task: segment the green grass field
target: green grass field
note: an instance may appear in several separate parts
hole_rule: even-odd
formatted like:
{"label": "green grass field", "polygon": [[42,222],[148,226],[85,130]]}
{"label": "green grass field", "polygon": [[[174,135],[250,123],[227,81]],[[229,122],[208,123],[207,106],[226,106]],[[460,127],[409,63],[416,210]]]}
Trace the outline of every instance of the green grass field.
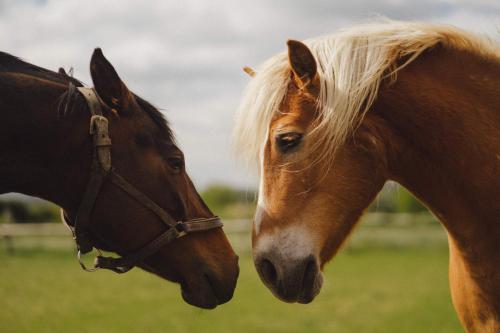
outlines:
{"label": "green grass field", "polygon": [[326,267],[324,289],[314,302],[308,305],[288,304],[277,301],[261,283],[248,256],[244,250],[240,260],[241,274],[233,301],[210,311],[193,308],[182,301],[178,286],[136,269],[124,275],[103,271],[91,274],[82,271],[68,250],[46,250],[20,249],[13,256],[0,251],[0,332],[257,332],[436,332],[464,332],[454,312],[450,299],[447,274],[448,254],[442,231],[435,227],[414,231],[385,228],[383,235],[403,240],[405,235],[421,235],[437,234],[435,243],[403,246],[397,243],[385,242],[383,247],[373,240],[380,230],[367,227],[360,229],[349,246]]}

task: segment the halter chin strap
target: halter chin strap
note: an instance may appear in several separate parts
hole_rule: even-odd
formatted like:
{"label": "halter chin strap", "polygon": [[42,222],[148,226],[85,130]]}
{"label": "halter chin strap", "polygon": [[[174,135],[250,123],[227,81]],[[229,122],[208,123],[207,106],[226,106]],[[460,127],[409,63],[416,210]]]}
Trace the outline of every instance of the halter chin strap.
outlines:
{"label": "halter chin strap", "polygon": [[[111,157],[111,140],[109,136],[108,121],[103,115],[99,98],[92,88],[78,87],[79,92],[86,98],[91,114],[90,129],[93,145],[93,153],[90,171],[90,178],[74,220],[63,211],[62,215],[64,223],[71,229],[77,245],[78,253],[77,257],[82,268],[88,271],[94,271],[100,268],[109,269],[118,273],[126,273],[141,261],[157,252],[166,244],[189,233],[203,231],[222,227],[222,223],[219,217],[215,216],[210,218],[198,218],[185,221],[177,221],[147,196],[123,178],[112,168]],[[90,223],[94,206],[102,186],[105,181],[111,182],[131,197],[154,213],[168,228],[165,232],[135,252],[121,258],[105,257],[100,254],[96,256],[93,268],[86,268],[81,259],[81,255],[91,252],[94,247],[94,243],[91,238]]]}

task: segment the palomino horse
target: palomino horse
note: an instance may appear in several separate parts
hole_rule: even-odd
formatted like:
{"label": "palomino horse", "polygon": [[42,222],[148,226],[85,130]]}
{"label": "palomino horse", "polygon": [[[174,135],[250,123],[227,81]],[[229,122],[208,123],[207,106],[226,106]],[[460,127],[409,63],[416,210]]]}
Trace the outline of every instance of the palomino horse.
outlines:
{"label": "palomino horse", "polygon": [[183,153],[176,145],[169,125],[157,109],[128,90],[100,49],[96,49],[91,59],[90,68],[95,89],[82,88],[80,82],[70,77],[62,70],[57,73],[26,63],[8,54],[0,53],[0,108],[2,115],[0,140],[1,152],[0,193],[18,192],[46,199],[62,207],[68,224],[74,229],[79,251],[85,253],[91,251],[93,247],[121,254],[123,258],[98,257],[97,266],[112,269],[120,273],[137,266],[168,280],[180,283],[183,297],[190,304],[205,308],[212,308],[231,299],[238,275],[237,258],[221,228],[220,220],[212,214],[198,194],[185,170]]}
{"label": "palomino horse", "polygon": [[454,305],[463,324],[471,332],[500,332],[500,49],[492,43],[454,28],[413,23],[385,22],[344,30],[338,34],[305,42],[288,41],[288,51],[271,58],[256,72],[246,69],[253,77],[240,107],[235,131],[236,147],[246,153],[248,158],[260,161],[261,185],[253,232],[253,252],[255,264],[262,280],[283,301],[308,303],[319,293],[322,283],[321,269],[338,250],[365,209],[389,179],[397,181],[417,196],[440,220],[448,232],[450,252],[450,283]]}

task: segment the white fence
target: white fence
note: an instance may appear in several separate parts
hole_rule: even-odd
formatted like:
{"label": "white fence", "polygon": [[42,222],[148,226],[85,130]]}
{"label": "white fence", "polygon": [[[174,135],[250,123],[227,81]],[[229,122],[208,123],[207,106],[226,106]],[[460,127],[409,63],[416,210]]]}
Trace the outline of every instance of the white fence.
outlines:
{"label": "white fence", "polygon": [[[70,248],[74,247],[72,239],[72,235],[68,228],[61,223],[0,223],[0,242],[5,244],[0,244],[6,251],[10,253],[14,252],[17,247],[40,247],[55,248]],[[243,219],[233,220],[224,220],[224,231],[232,237],[230,238],[240,239],[248,235],[251,227],[249,220]]]}
{"label": "white fence", "polygon": [[[440,244],[446,244],[446,235],[433,216],[428,214],[388,213],[370,213],[363,216],[362,227],[357,229],[348,244],[348,248],[354,248],[367,245],[386,246],[424,246]],[[65,249],[74,249],[75,245],[70,231],[61,223],[18,224],[8,223],[0,223],[0,250],[5,249],[9,252],[13,252],[18,248],[31,248],[35,247]],[[224,230],[230,239],[233,246],[238,253],[249,253],[251,244],[250,236],[251,228],[251,221],[247,219],[224,220]]]}

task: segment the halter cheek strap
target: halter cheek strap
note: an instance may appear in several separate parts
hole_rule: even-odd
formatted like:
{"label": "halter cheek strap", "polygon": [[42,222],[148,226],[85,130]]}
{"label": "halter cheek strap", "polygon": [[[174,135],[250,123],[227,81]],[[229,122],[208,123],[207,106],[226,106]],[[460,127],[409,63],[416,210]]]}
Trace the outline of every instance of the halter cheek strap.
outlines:
{"label": "halter cheek strap", "polygon": [[[111,140],[109,136],[108,121],[103,115],[99,99],[94,90],[89,88],[78,87],[79,92],[86,98],[91,114],[90,129],[93,145],[93,153],[89,181],[74,219],[70,218],[64,211],[62,215],[64,223],[72,230],[74,238],[77,244],[78,253],[77,257],[82,268],[88,271],[94,271],[100,268],[109,269],[118,273],[127,272],[140,262],[157,252],[166,244],[189,233],[203,231],[222,227],[222,223],[219,217],[215,216],[208,218],[198,218],[185,221],[177,221],[166,211],[122,177],[112,168],[111,157]],[[81,259],[81,255],[92,251],[95,246],[91,236],[90,226],[93,209],[99,193],[105,181],[109,181],[131,197],[154,213],[169,229],[135,252],[121,258],[105,257],[100,254],[96,256],[93,268],[86,268]]]}

